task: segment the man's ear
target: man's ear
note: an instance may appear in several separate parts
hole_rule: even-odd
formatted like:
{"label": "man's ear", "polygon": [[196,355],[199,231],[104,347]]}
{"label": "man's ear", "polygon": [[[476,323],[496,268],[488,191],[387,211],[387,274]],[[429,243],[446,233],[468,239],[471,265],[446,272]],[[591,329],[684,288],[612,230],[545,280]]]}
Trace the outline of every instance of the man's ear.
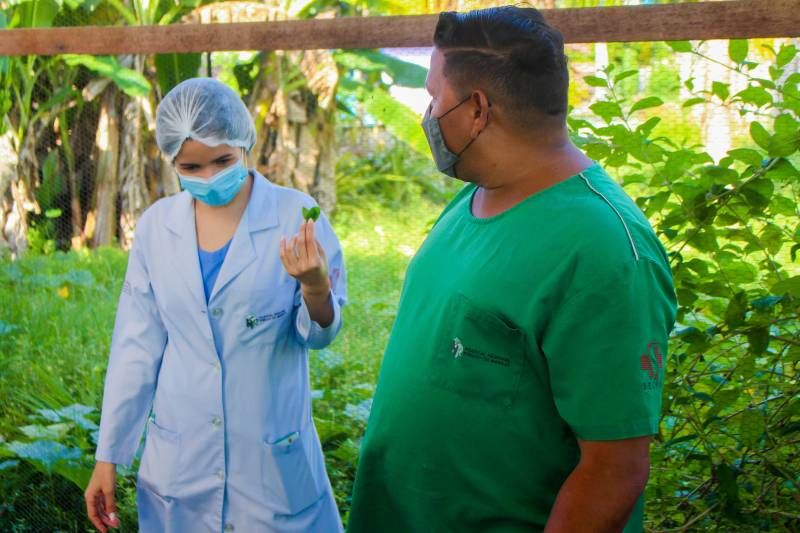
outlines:
{"label": "man's ear", "polygon": [[475,138],[488,126],[491,104],[490,100],[484,91],[476,89],[471,96],[471,101],[473,108],[473,126],[470,133],[471,138]]}

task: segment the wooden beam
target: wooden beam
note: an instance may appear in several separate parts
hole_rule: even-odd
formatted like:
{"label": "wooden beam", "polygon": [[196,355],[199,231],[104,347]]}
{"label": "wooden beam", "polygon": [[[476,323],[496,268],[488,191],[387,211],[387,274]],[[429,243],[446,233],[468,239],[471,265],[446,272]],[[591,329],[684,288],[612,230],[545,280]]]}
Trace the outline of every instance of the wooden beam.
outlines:
{"label": "wooden beam", "polygon": [[[214,24],[180,24],[164,26],[64,27],[57,28],[0,30],[0,55],[49,55],[72,53],[103,55],[252,50],[416,47],[431,46],[437,15],[418,16],[350,17],[328,19],[254,23]],[[800,0],[738,0],[729,1],[610,7],[541,10],[549,23],[560,29],[568,43],[791,37],[800,36]]]}

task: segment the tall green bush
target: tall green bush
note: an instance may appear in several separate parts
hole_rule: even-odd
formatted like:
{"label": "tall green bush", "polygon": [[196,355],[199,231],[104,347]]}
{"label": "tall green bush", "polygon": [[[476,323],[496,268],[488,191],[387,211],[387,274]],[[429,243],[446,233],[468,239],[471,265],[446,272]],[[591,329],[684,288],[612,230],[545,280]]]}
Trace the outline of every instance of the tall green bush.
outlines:
{"label": "tall green bush", "polygon": [[[755,76],[757,63],[748,61],[748,41],[731,41],[728,67],[747,80],[747,88],[734,93],[729,84],[715,81],[709,93],[695,90],[691,80],[683,80],[694,94],[682,103],[684,109],[713,99],[713,104],[732,107],[750,120],[750,141],[729,151],[727,156],[716,162],[699,146],[682,145],[679,139],[659,134],[660,113],[670,112],[659,97],[638,95],[636,99],[622,98],[618,89],[623,80],[636,75],[636,71],[617,72],[613,67],[586,82],[605,89],[610,98],[591,105],[594,118],[569,120],[577,142],[622,182],[654,225],[669,251],[680,308],[664,379],[662,429],[652,450],[652,472],[647,494],[649,527],[658,530],[757,530],[794,531],[800,526],[800,391],[797,374],[800,357],[800,269],[796,263],[800,242],[798,202],[800,131],[800,74],[789,69],[799,51],[790,43],[770,52],[774,58],[767,79]],[[702,54],[688,42],[669,43],[675,52]]]}

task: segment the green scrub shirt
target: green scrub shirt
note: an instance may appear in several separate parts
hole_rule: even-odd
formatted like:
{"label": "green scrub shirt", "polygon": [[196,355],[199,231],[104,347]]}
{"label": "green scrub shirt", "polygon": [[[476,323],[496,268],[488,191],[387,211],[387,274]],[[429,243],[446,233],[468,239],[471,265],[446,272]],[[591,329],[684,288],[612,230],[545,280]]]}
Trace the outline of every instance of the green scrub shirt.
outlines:
{"label": "green scrub shirt", "polygon": [[[578,440],[616,440],[652,435],[657,433],[668,336],[675,320],[676,303],[668,259],[663,247],[639,208],[599,165],[593,165],[581,173],[533,195],[498,216],[482,219],[472,215],[471,203],[477,186],[467,185],[447,207],[409,266],[397,317],[383,361],[359,463],[348,526],[350,532],[530,531],[543,529],[560,488],[579,460]],[[642,504],[639,500],[626,531],[642,530]]]}

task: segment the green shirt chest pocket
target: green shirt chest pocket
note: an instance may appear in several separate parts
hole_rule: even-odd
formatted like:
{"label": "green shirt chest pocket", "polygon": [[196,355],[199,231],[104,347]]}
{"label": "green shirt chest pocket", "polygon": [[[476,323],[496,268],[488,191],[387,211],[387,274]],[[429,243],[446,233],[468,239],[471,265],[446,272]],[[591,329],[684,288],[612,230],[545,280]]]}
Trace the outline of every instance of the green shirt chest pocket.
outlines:
{"label": "green shirt chest pocket", "polygon": [[430,378],[433,385],[456,393],[467,398],[472,398],[507,406],[512,405],[516,396],[526,351],[525,334],[496,315],[482,309],[462,294],[457,294],[450,303],[433,358]]}

